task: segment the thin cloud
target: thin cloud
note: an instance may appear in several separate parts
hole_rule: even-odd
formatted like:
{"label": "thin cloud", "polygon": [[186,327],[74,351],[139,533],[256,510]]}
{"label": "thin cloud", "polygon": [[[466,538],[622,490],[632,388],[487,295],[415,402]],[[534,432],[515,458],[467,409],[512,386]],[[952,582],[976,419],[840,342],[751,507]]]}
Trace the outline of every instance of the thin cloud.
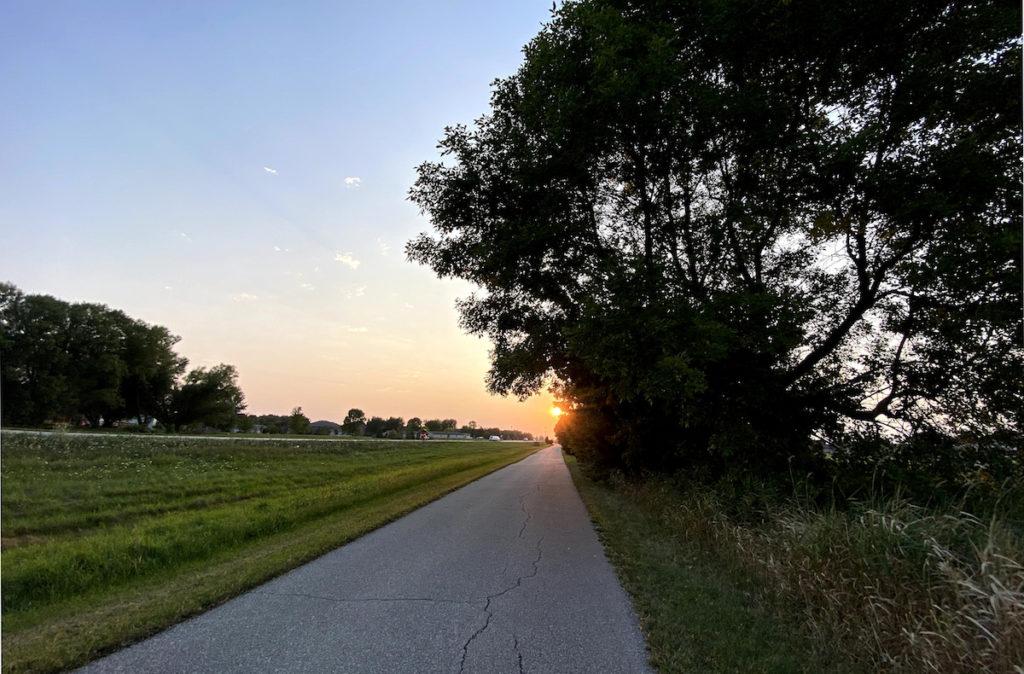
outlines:
{"label": "thin cloud", "polygon": [[283,248],[276,245],[273,248],[275,252],[283,252],[285,253],[290,252],[290,248]]}
{"label": "thin cloud", "polygon": [[249,302],[254,301],[259,299],[258,296],[253,294],[242,292],[243,293],[238,293],[231,296],[231,299],[236,302]]}
{"label": "thin cloud", "polygon": [[344,177],[344,181],[346,188],[351,189],[357,189],[361,187],[361,178],[357,176]]}
{"label": "thin cloud", "polygon": [[367,286],[365,285],[361,285],[353,288],[349,288],[344,290],[347,299],[351,299],[364,296]]}
{"label": "thin cloud", "polygon": [[183,232],[178,232],[179,236],[187,242],[192,243],[193,241],[189,235],[187,233]]}
{"label": "thin cloud", "polygon": [[387,256],[390,250],[390,246],[383,239],[379,238],[377,240],[378,250],[382,256]]}
{"label": "thin cloud", "polygon": [[361,261],[357,259],[349,252],[340,252],[335,254],[334,260],[347,266],[354,270],[358,268],[361,264]]}
{"label": "thin cloud", "polygon": [[272,175],[277,175],[278,171],[275,169],[271,167],[267,166],[263,166],[263,170],[268,173]]}
{"label": "thin cloud", "polygon": [[353,333],[366,333],[369,331],[368,328],[359,326],[361,327],[348,327],[346,332]]}
{"label": "thin cloud", "polygon": [[307,283],[302,283],[301,285],[300,283],[300,288],[309,291],[315,290],[315,286],[311,284]]}

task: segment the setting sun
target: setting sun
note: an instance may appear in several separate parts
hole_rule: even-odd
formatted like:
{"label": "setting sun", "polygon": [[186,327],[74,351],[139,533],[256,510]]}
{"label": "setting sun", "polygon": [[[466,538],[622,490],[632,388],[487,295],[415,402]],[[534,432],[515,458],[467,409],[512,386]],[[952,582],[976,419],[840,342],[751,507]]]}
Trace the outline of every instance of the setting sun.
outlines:
{"label": "setting sun", "polygon": [[562,409],[557,406],[552,406],[550,410],[551,415],[556,418],[560,417],[563,413]]}

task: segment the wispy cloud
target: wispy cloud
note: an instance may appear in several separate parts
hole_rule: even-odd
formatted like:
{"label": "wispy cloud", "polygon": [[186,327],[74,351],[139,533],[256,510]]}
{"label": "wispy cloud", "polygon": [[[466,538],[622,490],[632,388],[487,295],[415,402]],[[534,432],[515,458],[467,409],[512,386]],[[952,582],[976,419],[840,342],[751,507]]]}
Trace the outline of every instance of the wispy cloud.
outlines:
{"label": "wispy cloud", "polygon": [[339,252],[334,256],[335,261],[339,262],[349,267],[354,270],[358,268],[361,264],[361,261],[357,259],[349,252]]}
{"label": "wispy cloud", "polygon": [[389,244],[379,237],[377,240],[378,250],[382,256],[387,256],[390,250]]}
{"label": "wispy cloud", "polygon": [[364,296],[366,291],[367,285],[361,285],[351,288],[342,289],[347,299],[351,299]]}
{"label": "wispy cloud", "polygon": [[263,170],[268,173],[272,175],[277,175],[278,171],[275,169],[271,167],[267,166],[263,166]]}
{"label": "wispy cloud", "polygon": [[183,232],[178,232],[179,236],[187,242],[192,243],[193,241],[189,235],[187,233]]}
{"label": "wispy cloud", "polygon": [[360,326],[361,327],[348,327],[346,332],[353,333],[366,333],[369,331],[368,328]]}
{"label": "wispy cloud", "polygon": [[350,176],[344,178],[344,183],[347,189],[357,189],[361,187],[361,178],[357,176]]}
{"label": "wispy cloud", "polygon": [[173,287],[169,285],[166,285],[162,288],[166,291],[173,291]]}
{"label": "wispy cloud", "polygon": [[249,302],[254,301],[259,299],[259,296],[252,294],[243,292],[241,293],[233,294],[231,297],[232,300],[236,302]]}
{"label": "wispy cloud", "polygon": [[300,288],[309,291],[315,290],[315,286],[309,283],[302,283],[301,285],[300,283]]}
{"label": "wispy cloud", "polygon": [[275,252],[286,252],[284,253],[290,252],[290,248],[285,248],[275,245],[273,248]]}

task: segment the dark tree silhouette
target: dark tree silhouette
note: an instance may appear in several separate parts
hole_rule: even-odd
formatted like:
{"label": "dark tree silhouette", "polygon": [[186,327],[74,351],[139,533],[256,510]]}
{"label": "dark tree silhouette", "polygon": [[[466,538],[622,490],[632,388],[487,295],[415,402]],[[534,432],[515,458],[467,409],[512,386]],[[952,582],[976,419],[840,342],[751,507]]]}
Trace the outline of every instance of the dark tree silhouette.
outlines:
{"label": "dark tree silhouette", "polygon": [[407,254],[444,277],[466,278],[486,291],[461,301],[462,326],[494,341],[489,387],[496,392],[528,396],[550,379],[571,411],[559,425],[585,424],[577,434],[592,451],[612,462],[667,467],[690,461],[786,468],[791,456],[812,456],[812,436],[836,436],[865,424],[886,424],[910,433],[931,427],[958,434],[1021,433],[1024,404],[1024,360],[1021,347],[1020,11],[1019,3],[844,0],[838,2],[585,0],[563,5],[528,47],[520,71],[494,85],[490,112],[471,127],[450,127],[440,144],[444,160],[422,164],[411,197],[429,217],[436,231],[409,242]]}

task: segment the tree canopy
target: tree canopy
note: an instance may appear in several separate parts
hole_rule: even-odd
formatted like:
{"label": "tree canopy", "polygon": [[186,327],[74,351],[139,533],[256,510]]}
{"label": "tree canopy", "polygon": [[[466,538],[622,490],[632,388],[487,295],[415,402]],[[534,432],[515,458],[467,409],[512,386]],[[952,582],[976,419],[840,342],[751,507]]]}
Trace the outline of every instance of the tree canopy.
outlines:
{"label": "tree canopy", "polygon": [[244,396],[237,382],[238,373],[233,365],[221,364],[208,369],[200,367],[189,372],[180,386],[176,387],[172,393],[171,419],[176,427],[203,426],[225,430],[233,429],[238,413],[246,407]]}
{"label": "tree canopy", "polygon": [[310,432],[310,420],[303,412],[301,407],[294,407],[289,418],[288,429],[290,433],[297,434],[302,434]]}
{"label": "tree canopy", "polygon": [[1001,2],[698,0],[668,1],[584,0],[565,3],[528,45],[519,72],[494,84],[490,111],[473,125],[448,127],[440,144],[442,160],[421,164],[411,196],[435,227],[407,244],[407,255],[445,277],[463,278],[482,289],[459,303],[464,329],[493,340],[490,390],[527,397],[550,380],[568,412],[559,422],[560,437],[605,460],[635,466],[737,463],[783,469],[792,458],[814,455],[814,440],[885,427],[911,434],[927,429],[972,436],[1022,432],[1024,396],[1021,308],[1021,5]]}
{"label": "tree canopy", "polygon": [[367,419],[365,413],[361,410],[357,408],[353,408],[348,411],[342,423],[342,427],[345,432],[352,435],[361,435],[367,424]]}
{"label": "tree canopy", "polygon": [[46,422],[87,420],[95,426],[100,420],[134,419],[141,423],[153,418],[172,426],[204,425],[230,430],[237,414],[245,406],[234,367],[227,365],[195,369],[185,375],[187,360],[173,351],[179,339],[165,327],[148,324],[100,304],[66,302],[47,295],[26,295],[10,283],[0,284],[0,348],[3,424],[37,426]]}

